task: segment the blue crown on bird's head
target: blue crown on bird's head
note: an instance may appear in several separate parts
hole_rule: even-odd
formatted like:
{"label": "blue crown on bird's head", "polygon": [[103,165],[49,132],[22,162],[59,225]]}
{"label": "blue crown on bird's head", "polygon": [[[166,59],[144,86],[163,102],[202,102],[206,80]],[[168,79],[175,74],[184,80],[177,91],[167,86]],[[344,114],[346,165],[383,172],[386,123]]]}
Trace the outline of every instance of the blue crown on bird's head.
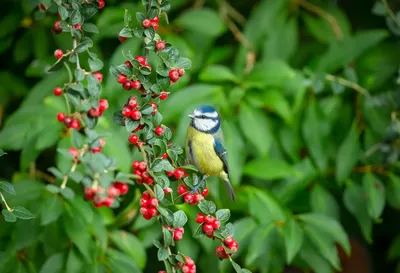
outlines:
{"label": "blue crown on bird's head", "polygon": [[200,131],[208,133],[214,133],[218,131],[220,127],[220,118],[218,113],[215,109],[215,108],[209,105],[202,105],[194,110],[192,114],[188,115],[192,119],[191,126]]}

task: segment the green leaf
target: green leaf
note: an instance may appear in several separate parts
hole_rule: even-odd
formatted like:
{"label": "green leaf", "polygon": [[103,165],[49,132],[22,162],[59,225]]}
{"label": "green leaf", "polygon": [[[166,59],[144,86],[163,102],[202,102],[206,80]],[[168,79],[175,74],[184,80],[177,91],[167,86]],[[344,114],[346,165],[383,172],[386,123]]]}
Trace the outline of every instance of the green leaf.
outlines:
{"label": "green leaf", "polygon": [[165,248],[159,248],[158,251],[157,255],[158,261],[162,261],[168,259],[169,255],[168,250]]}
{"label": "green leaf", "polygon": [[164,192],[162,187],[161,186],[157,184],[158,185],[155,185],[154,191],[157,199],[160,201],[164,199]]}
{"label": "green leaf", "polygon": [[2,212],[3,215],[6,222],[16,222],[17,218],[13,213],[13,212],[8,211],[7,209],[3,209]]}
{"label": "green leaf", "polygon": [[209,82],[223,82],[228,81],[236,83],[238,82],[238,79],[228,67],[220,65],[210,65],[205,68],[201,71],[199,75],[199,79],[202,81]]}
{"label": "green leaf", "polygon": [[323,138],[323,135],[320,128],[320,122],[316,104],[314,100],[312,100],[309,105],[306,111],[305,115],[305,119],[302,125],[302,131],[304,139],[307,145],[307,147],[315,163],[321,171],[325,170],[328,165],[328,158],[326,152],[325,146],[325,142]]}
{"label": "green leaf", "polygon": [[354,183],[349,182],[345,191],[343,195],[343,201],[345,206],[350,213],[356,218],[358,222],[364,237],[369,243],[372,242],[372,222],[368,213],[367,209],[367,205],[365,201],[365,194],[362,188],[358,185]]}
{"label": "green leaf", "polygon": [[60,190],[61,195],[65,197],[67,199],[73,199],[75,197],[75,193],[74,192],[71,188],[67,187]]}
{"label": "green leaf", "polygon": [[186,30],[190,31],[194,31],[208,36],[216,37],[222,34],[226,29],[221,19],[218,15],[216,11],[208,8],[202,8],[200,9],[189,9],[181,14],[175,21],[176,24],[182,27]]}
{"label": "green leaf", "polygon": [[[56,168],[55,167],[52,167],[48,168],[48,171],[53,174],[56,178],[62,179],[64,178],[64,174]],[[50,186],[49,184],[48,186]]]}
{"label": "green leaf", "polygon": [[20,206],[16,206],[18,207],[13,208],[13,212],[16,217],[20,219],[30,219],[35,218],[35,215],[33,214],[25,208]]}
{"label": "green leaf", "polygon": [[216,211],[216,206],[214,202],[208,200],[204,200],[198,204],[198,208],[205,214],[214,214]]}
{"label": "green leaf", "polygon": [[276,179],[280,179],[290,177],[297,177],[301,174],[295,169],[291,166],[286,163],[287,162],[282,161],[263,159],[256,159],[247,163],[243,169],[243,173],[250,176],[262,179],[272,180]]}
{"label": "green leaf", "polygon": [[123,231],[122,231],[117,230],[112,232],[110,237],[114,244],[122,251],[130,257],[137,263],[140,268],[144,268],[146,264],[146,253],[144,248],[142,244],[137,237],[130,233]]}
{"label": "green leaf", "polygon": [[316,226],[314,227],[318,230],[321,230],[328,234],[337,242],[342,246],[346,254],[349,255],[351,250],[348,235],[338,221],[327,216],[321,214],[311,213],[304,214],[298,215],[298,218],[308,225]]}
{"label": "green leaf", "polygon": [[98,28],[95,24],[91,23],[85,23],[82,25],[82,29],[87,32],[91,33],[95,33],[97,34],[99,33],[99,29]]}
{"label": "green leaf", "polygon": [[53,256],[48,257],[44,264],[43,265],[40,269],[39,273],[61,273],[63,268],[64,262],[64,254],[62,253],[58,253],[56,254],[51,255]]}
{"label": "green leaf", "polygon": [[101,70],[102,69],[104,65],[102,61],[100,59],[96,58],[94,59],[90,58],[88,61],[90,68],[92,72]]}
{"label": "green leaf", "polygon": [[82,135],[77,131],[79,130],[71,130],[72,138],[72,142],[74,146],[74,147],[79,148],[81,148],[83,145],[83,140]]}
{"label": "green leaf", "polygon": [[248,188],[249,194],[249,211],[252,216],[256,219],[258,219],[262,224],[269,223],[272,221],[279,221],[284,222],[286,218],[285,214],[281,205],[277,199],[269,192],[264,191],[254,188]]}
{"label": "green leaf", "polygon": [[231,261],[233,267],[237,273],[242,273],[242,267],[241,269],[240,265],[233,261]]}
{"label": "green leaf", "polygon": [[1,148],[0,151],[0,157],[6,154],[8,153],[4,152]]}
{"label": "green leaf", "polygon": [[183,227],[186,223],[188,219],[186,215],[182,210],[179,210],[174,213],[174,220],[173,224],[174,228],[178,228]]}
{"label": "green leaf", "polygon": [[216,218],[222,223],[224,223],[228,221],[230,217],[230,210],[228,209],[221,209],[216,211]]}
{"label": "green leaf", "polygon": [[101,86],[98,80],[93,74],[89,74],[88,76],[87,74],[88,86],[88,92],[90,96],[98,97],[100,95],[101,91]]}
{"label": "green leaf", "polygon": [[164,170],[167,171],[174,171],[174,169],[169,161],[165,159],[156,159],[152,164],[151,168],[153,171],[154,172],[160,172]]}
{"label": "green leaf", "polygon": [[260,88],[264,88],[265,86],[269,86],[282,87],[288,82],[296,77],[296,72],[286,63],[282,61],[276,60],[272,60],[264,63],[256,64],[252,70],[248,75],[245,80],[244,87],[245,85],[246,89],[253,87]]}
{"label": "green leaf", "polygon": [[129,11],[130,10],[125,9],[124,16],[124,25],[126,26],[130,25],[129,24],[132,20],[132,16]]}
{"label": "green leaf", "polygon": [[163,228],[162,230],[164,245],[164,247],[167,247],[173,244],[174,240],[173,242],[173,232],[170,230],[166,228]]}
{"label": "green leaf", "polygon": [[46,199],[43,203],[41,211],[41,225],[47,225],[55,221],[59,218],[63,211],[63,204],[59,197],[54,195]]}
{"label": "green leaf", "polygon": [[323,214],[330,217],[335,219],[339,219],[339,216],[340,212],[339,207],[334,197],[322,186],[318,184],[316,184],[312,189],[310,196],[310,204],[313,212]]}
{"label": "green leaf", "polygon": [[[140,12],[136,12],[136,18],[139,23],[142,23],[144,19],[146,19],[145,15],[144,14]],[[126,15],[126,10],[125,13]]]}
{"label": "green leaf", "polygon": [[351,173],[353,168],[356,164],[358,162],[361,150],[359,138],[359,135],[357,131],[357,122],[355,121],[352,126],[348,134],[345,139],[340,146],[337,154],[336,163],[336,178],[340,185],[342,184],[345,180]]}
{"label": "green leaf", "polygon": [[282,90],[272,88],[264,92],[262,97],[263,99],[264,105],[281,117],[286,123],[290,125],[292,123],[292,119],[293,119],[291,110],[288,102],[285,98]]}
{"label": "green leaf", "polygon": [[4,181],[0,181],[0,190],[1,192],[5,192],[10,194],[12,195],[16,195],[14,187],[11,183]]}
{"label": "green leaf", "polygon": [[192,67],[192,63],[190,59],[186,58],[180,58],[176,60],[175,65],[176,67],[186,69],[190,69]]}
{"label": "green leaf", "polygon": [[304,237],[303,231],[299,226],[295,220],[289,217],[282,228],[286,249],[286,260],[289,265],[300,250],[303,242],[303,235]]}
{"label": "green leaf", "polygon": [[273,140],[272,129],[270,123],[265,114],[257,109],[253,108],[242,102],[240,106],[239,119],[239,123],[243,133],[248,141],[250,143],[256,148],[260,156],[265,156],[268,152]]}
{"label": "green leaf", "polygon": [[371,173],[368,173],[363,176],[363,185],[365,194],[368,213],[372,219],[378,219],[382,213],[385,206],[385,187],[381,181],[377,177]]}
{"label": "green leaf", "polygon": [[400,209],[400,178],[392,174],[389,177],[386,194],[387,196],[387,200],[388,202],[393,208]]}
{"label": "green leaf", "polygon": [[68,18],[69,14],[67,10],[64,6],[60,5],[58,5],[58,11],[60,15],[61,19],[65,21]]}
{"label": "green leaf", "polygon": [[70,249],[66,263],[66,272],[64,273],[70,273],[81,272],[82,270],[83,262],[80,258],[79,256],[73,248],[71,249]]}

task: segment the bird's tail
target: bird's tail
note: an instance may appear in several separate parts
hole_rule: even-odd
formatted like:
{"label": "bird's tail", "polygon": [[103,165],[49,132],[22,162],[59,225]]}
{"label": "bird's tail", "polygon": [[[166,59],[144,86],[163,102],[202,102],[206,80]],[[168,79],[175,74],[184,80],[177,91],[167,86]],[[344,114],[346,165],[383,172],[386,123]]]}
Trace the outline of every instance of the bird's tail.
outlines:
{"label": "bird's tail", "polygon": [[228,193],[229,197],[232,201],[236,201],[236,196],[233,189],[231,184],[229,180],[229,178],[227,178],[223,180],[225,187]]}

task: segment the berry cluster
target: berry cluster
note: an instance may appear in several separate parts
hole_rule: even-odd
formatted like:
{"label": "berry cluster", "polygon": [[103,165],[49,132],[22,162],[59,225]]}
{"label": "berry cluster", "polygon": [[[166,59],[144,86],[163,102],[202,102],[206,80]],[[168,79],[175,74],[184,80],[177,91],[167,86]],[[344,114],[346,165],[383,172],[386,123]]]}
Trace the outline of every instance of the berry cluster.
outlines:
{"label": "berry cluster", "polygon": [[180,168],[176,168],[173,172],[169,172],[169,171],[166,172],[167,176],[171,177],[175,177],[176,180],[182,179],[185,175],[186,178],[188,175],[185,171]]}
{"label": "berry cluster", "polygon": [[200,224],[204,224],[202,228],[207,237],[212,238],[214,237],[214,230],[219,230],[221,226],[221,224],[219,220],[214,217],[210,215],[207,215],[207,216],[201,213],[199,213],[196,218],[196,222]]}
{"label": "berry cluster", "polygon": [[140,207],[141,205],[140,213],[143,215],[144,219],[149,220],[153,217],[156,217],[158,213],[157,209],[155,208],[157,207],[159,203],[157,199],[153,197],[151,197],[149,193],[146,191],[142,193],[142,197],[140,200]]}
{"label": "berry cluster", "polygon": [[173,239],[176,243],[176,241],[180,241],[183,237],[184,231],[184,227],[175,228],[174,230],[174,228],[170,226],[166,226],[167,229],[173,232]]}
{"label": "berry cluster", "polygon": [[[227,237],[223,242],[224,245],[229,249],[230,253],[236,253],[239,247],[237,241],[235,240],[231,237]],[[223,259],[227,259],[232,254],[228,254],[223,246],[217,246],[215,250],[215,255],[220,258]]]}
{"label": "berry cluster", "polygon": [[145,29],[151,27],[153,27],[155,31],[156,29],[157,31],[159,24],[158,26],[159,18],[160,17],[156,16],[154,18],[150,20],[151,19],[144,19],[142,23],[142,25]]}
{"label": "berry cluster", "polygon": [[127,184],[121,182],[115,181],[112,186],[108,187],[107,191],[101,187],[97,186],[96,189],[91,187],[85,187],[84,192],[84,197],[86,201],[93,201],[94,206],[96,207],[100,207],[104,206],[111,207],[113,204],[116,197],[127,194],[129,188]]}
{"label": "berry cluster", "polygon": [[180,77],[184,76],[185,72],[186,71],[182,68],[177,68],[179,69],[172,69],[169,71],[169,75],[171,83],[172,84],[173,82],[177,82],[178,81]]}
{"label": "berry cluster", "polygon": [[177,191],[179,195],[184,195],[183,198],[184,202],[185,202],[191,205],[196,205],[201,202],[204,198],[204,197],[208,195],[208,188],[205,188],[202,193],[200,193],[198,192],[193,194],[189,192],[188,191],[186,187],[187,186],[181,185],[179,187],[178,185]]}
{"label": "berry cluster", "polygon": [[140,162],[140,161],[135,160],[132,165],[132,167],[134,170],[134,174],[140,177],[136,180],[138,184],[144,184],[142,183],[148,184],[152,184],[154,180],[153,179],[149,173],[147,171],[147,166],[145,162],[143,161]]}
{"label": "berry cluster", "polygon": [[185,263],[179,262],[178,261],[178,266],[181,268],[182,272],[183,273],[196,273],[196,266],[193,260],[188,256],[186,256],[185,259]]}
{"label": "berry cluster", "polygon": [[73,116],[66,116],[63,112],[59,112],[57,115],[57,119],[59,122],[63,122],[67,128],[75,129],[78,130],[81,128],[81,124],[79,120],[80,119],[73,118]]}
{"label": "berry cluster", "polygon": [[89,109],[88,114],[89,116],[93,117],[97,117],[102,116],[103,112],[108,109],[109,105],[107,100],[105,99],[100,99],[98,108],[93,108]]}

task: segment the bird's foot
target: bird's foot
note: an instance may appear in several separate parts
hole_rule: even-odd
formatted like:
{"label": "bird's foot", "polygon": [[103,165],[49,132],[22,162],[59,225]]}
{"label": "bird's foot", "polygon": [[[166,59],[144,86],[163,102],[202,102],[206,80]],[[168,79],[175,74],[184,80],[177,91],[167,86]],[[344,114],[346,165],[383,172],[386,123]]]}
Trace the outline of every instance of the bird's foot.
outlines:
{"label": "bird's foot", "polygon": [[194,194],[205,184],[207,176],[203,176],[202,180],[195,186],[194,186],[190,192],[193,195]]}

